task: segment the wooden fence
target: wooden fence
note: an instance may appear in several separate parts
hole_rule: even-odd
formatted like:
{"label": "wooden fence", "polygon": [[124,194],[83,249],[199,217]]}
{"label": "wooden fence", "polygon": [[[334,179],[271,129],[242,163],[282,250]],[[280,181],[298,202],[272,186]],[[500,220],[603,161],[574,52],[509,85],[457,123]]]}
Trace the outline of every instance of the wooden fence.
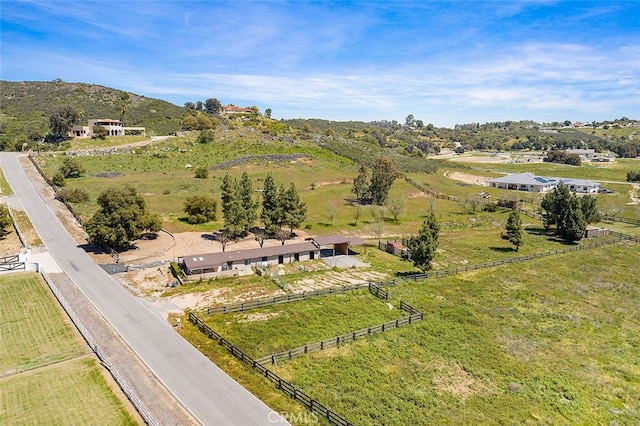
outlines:
{"label": "wooden fence", "polygon": [[415,322],[423,320],[423,314],[419,311],[401,300],[400,305],[400,309],[410,313],[410,315],[394,320],[347,333],[317,342],[311,343],[286,351],[270,354],[255,361],[261,364],[270,363],[274,366],[278,361],[290,360],[308,353],[324,350],[333,347],[340,347],[341,344],[349,343],[368,336],[392,330],[403,326],[410,325]]}
{"label": "wooden fence", "polygon": [[354,284],[346,285],[324,289],[298,293],[293,293],[279,296],[257,299],[252,301],[234,304],[207,308],[205,312],[209,315],[217,313],[222,313],[241,312],[271,305],[306,300],[310,298],[333,294],[339,294],[367,287],[374,296],[388,300],[388,293],[382,289],[380,284],[366,283],[356,283]]}
{"label": "wooden fence", "polygon": [[405,180],[410,184],[421,191],[435,198],[444,199],[452,201],[456,201],[457,199],[456,197],[447,195],[432,191],[417,183],[409,178],[405,176]]}
{"label": "wooden fence", "polygon": [[0,257],[0,263],[14,263],[19,262],[19,255],[7,255],[9,256],[4,256]]}
{"label": "wooden fence", "polygon": [[620,217],[607,216],[603,216],[603,220],[607,221],[616,222],[626,223],[631,224],[636,226],[640,226],[640,220],[636,219]]}
{"label": "wooden fence", "polygon": [[25,262],[0,262],[0,272],[8,271],[25,270],[26,270],[26,266]]}
{"label": "wooden fence", "polygon": [[340,426],[353,426],[353,424],[343,417],[333,411],[308,395],[293,385],[282,379],[263,365],[259,363],[212,329],[193,313],[189,312],[189,321],[198,327],[198,329],[210,338],[226,348],[231,354],[276,384],[276,388],[295,400],[299,402],[309,410],[316,413],[327,420],[330,424]]}
{"label": "wooden fence", "polygon": [[636,237],[616,232],[612,232],[613,238],[581,245],[539,253],[507,259],[495,261],[474,265],[469,265],[462,267],[440,270],[419,274],[408,275],[403,278],[415,281],[428,278],[437,278],[451,275],[462,272],[492,267],[502,265],[521,262],[553,255],[585,250],[599,247],[623,241],[640,242],[640,237]]}

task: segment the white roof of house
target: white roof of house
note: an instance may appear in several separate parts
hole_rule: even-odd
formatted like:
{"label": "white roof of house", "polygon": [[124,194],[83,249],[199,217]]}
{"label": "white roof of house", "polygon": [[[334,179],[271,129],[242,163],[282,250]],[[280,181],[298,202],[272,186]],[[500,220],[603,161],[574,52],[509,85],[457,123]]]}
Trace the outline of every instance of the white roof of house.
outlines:
{"label": "white roof of house", "polygon": [[522,173],[518,174],[510,174],[502,177],[491,179],[488,181],[498,183],[503,183],[523,185],[555,185],[559,182],[557,178],[546,178],[534,175],[533,173]]}
{"label": "white roof of house", "polygon": [[538,185],[547,186],[551,185],[554,186],[561,182],[565,183],[566,185],[585,186],[591,186],[589,187],[599,186],[598,183],[590,180],[550,177],[545,177],[537,176],[532,173],[521,173],[519,174],[511,174],[498,178],[490,179],[489,182],[522,185]]}

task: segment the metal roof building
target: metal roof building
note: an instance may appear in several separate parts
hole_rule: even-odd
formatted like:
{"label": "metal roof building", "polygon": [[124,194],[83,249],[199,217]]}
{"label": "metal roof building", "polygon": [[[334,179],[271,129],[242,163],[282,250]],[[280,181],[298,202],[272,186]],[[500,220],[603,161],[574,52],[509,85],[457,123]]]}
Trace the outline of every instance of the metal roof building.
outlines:
{"label": "metal roof building", "polygon": [[571,191],[582,193],[592,193],[597,192],[601,187],[599,183],[593,181],[581,179],[573,179],[552,177],[550,178],[537,176],[532,173],[522,173],[518,174],[511,174],[501,177],[488,180],[490,187],[502,189],[523,191],[536,192],[544,192],[555,189],[560,182],[568,186]]}

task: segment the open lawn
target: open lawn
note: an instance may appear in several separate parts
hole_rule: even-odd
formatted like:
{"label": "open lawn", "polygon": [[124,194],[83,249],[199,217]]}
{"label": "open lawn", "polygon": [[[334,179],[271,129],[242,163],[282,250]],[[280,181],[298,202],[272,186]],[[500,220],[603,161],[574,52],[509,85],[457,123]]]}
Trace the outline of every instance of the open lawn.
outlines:
{"label": "open lawn", "polygon": [[94,358],[86,357],[71,360],[12,376],[0,379],[0,406],[0,423],[7,425],[41,425],[45,424],[70,425],[88,425],[92,424],[111,425],[137,425],[136,421],[126,410],[123,404],[113,393],[102,374],[102,368]]}
{"label": "open lawn", "polygon": [[86,353],[87,349],[45,284],[38,275],[26,273],[0,275],[0,322],[2,341],[0,345],[0,374],[17,372],[60,361]]}

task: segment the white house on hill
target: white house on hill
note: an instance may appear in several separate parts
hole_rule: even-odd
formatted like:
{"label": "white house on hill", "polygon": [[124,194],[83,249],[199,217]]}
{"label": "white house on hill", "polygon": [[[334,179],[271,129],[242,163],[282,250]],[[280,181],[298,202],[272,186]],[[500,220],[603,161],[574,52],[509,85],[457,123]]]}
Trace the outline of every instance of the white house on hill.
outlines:
{"label": "white house on hill", "polygon": [[100,126],[106,129],[108,136],[123,136],[126,134],[138,134],[145,135],[145,127],[125,127],[123,122],[119,120],[107,119],[90,119],[87,126],[74,126],[71,130],[69,136],[72,137],[90,137],[94,136],[94,129],[96,126]]}
{"label": "white house on hill", "polygon": [[557,178],[553,177],[549,178],[534,175],[533,173],[522,173],[518,174],[512,174],[497,178],[491,179],[488,182],[490,187],[502,189],[535,192],[546,192],[555,189],[560,182],[564,183],[572,191],[579,193],[596,193],[601,189],[601,185],[594,181],[579,179]]}

